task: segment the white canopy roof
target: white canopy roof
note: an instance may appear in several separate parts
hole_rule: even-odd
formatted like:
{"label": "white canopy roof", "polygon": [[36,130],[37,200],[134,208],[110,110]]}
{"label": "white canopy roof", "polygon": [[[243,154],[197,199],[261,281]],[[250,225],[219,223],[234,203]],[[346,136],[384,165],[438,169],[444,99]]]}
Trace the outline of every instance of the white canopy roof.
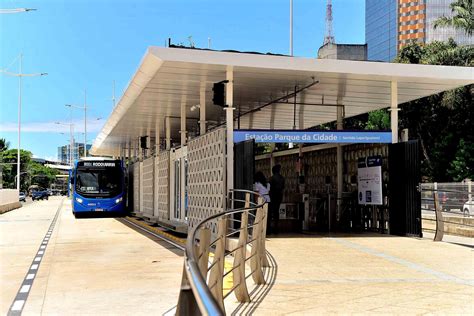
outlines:
{"label": "white canopy roof", "polygon": [[[224,110],[212,104],[212,89],[213,83],[225,80],[227,69],[234,69],[234,97],[235,117],[294,91],[296,85],[301,88],[313,82],[318,82],[298,95],[297,102],[307,104],[296,106],[296,127],[307,128],[336,120],[336,104],[344,105],[345,118],[390,106],[390,81],[398,81],[398,103],[400,104],[461,86],[474,83],[474,69],[467,67],[437,66],[305,58],[259,54],[191,49],[150,47],[122,97],[94,142],[91,153],[97,155],[118,155],[120,146],[125,149],[131,139],[136,143],[139,136],[154,136],[156,128],[161,129],[160,136],[164,137],[164,117],[170,117],[172,139],[179,139],[181,103],[186,105],[187,129],[191,134],[198,129],[199,111],[191,111],[191,107],[200,103],[200,92],[205,91],[208,126],[217,125],[225,120]],[[293,129],[293,99],[289,99],[288,103],[276,103],[240,117],[241,129]]]}

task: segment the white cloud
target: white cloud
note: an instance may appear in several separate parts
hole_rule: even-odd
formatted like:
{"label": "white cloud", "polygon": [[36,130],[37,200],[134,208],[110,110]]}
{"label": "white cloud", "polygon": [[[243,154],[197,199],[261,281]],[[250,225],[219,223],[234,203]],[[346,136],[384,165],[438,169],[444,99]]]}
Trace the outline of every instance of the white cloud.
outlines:
{"label": "white cloud", "polygon": [[[60,132],[69,133],[70,131],[70,125],[57,124],[53,121],[49,122],[28,122],[22,123],[21,128],[21,132],[46,133],[62,133]],[[92,133],[99,132],[104,124],[104,120],[98,120],[94,118],[87,121],[87,132]],[[18,122],[0,122],[0,132],[18,132]],[[84,121],[78,120],[71,121],[74,125],[74,132],[79,133],[84,131]],[[65,122],[63,123],[69,124],[69,122]]]}

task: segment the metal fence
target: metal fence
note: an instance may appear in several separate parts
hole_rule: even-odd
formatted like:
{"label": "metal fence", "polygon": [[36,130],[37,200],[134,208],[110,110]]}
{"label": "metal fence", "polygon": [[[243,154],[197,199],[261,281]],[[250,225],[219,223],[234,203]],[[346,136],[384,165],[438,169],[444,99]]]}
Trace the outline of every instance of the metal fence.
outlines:
{"label": "metal fence", "polygon": [[420,184],[422,217],[422,225],[423,231],[433,232],[435,235],[434,240],[439,241],[443,239],[444,234],[469,237],[474,237],[474,202],[472,199],[472,182],[453,183],[426,183]]}
{"label": "metal fence", "polygon": [[[233,293],[239,302],[250,302],[250,297],[247,286],[247,280],[251,277],[256,284],[265,284],[263,267],[268,266],[265,248],[265,242],[267,219],[267,205],[257,193],[245,190],[231,190],[227,202],[227,210],[221,213],[210,216],[198,223],[189,233],[186,245],[184,265],[181,288],[176,313],[178,315],[194,315],[198,314],[211,315],[225,315],[224,300]],[[223,288],[224,280],[231,275],[233,280],[231,288]],[[217,233],[212,235],[210,227],[217,220]],[[242,204],[241,208],[235,207]]]}

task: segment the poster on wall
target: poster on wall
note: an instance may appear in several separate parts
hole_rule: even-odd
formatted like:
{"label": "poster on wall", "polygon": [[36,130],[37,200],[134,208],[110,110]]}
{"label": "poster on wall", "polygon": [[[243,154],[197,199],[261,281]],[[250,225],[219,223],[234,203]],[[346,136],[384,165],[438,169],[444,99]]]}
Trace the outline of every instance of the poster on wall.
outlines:
{"label": "poster on wall", "polygon": [[363,158],[359,158],[358,163],[358,203],[362,205],[382,205],[382,156],[370,156]]}

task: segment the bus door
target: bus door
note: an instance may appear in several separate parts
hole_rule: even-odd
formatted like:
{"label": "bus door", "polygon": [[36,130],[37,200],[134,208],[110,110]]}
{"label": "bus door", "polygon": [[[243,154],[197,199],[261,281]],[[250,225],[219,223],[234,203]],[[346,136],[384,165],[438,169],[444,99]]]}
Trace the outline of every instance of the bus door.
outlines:
{"label": "bus door", "polygon": [[187,176],[188,170],[187,151],[187,147],[182,147],[170,152],[170,215],[170,219],[175,221],[186,222],[188,215],[188,195]]}

